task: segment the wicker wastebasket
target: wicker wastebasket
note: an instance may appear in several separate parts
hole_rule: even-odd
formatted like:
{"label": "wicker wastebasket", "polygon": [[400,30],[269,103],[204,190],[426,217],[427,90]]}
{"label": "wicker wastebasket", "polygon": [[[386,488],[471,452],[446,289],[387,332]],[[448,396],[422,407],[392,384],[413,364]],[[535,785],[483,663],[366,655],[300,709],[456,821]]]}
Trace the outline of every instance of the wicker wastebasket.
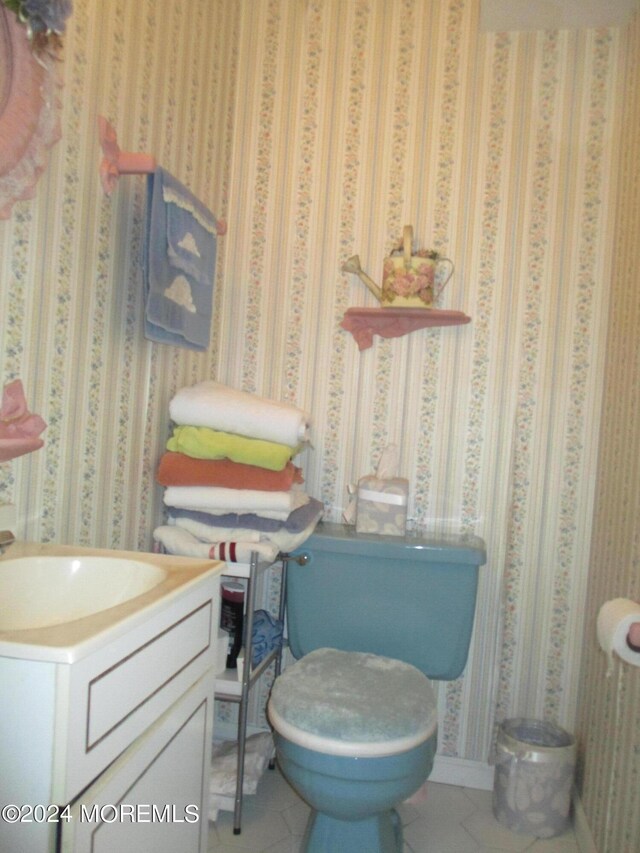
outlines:
{"label": "wicker wastebasket", "polygon": [[576,750],[574,737],[558,726],[548,722],[525,718],[516,718],[505,721],[500,727],[496,745],[496,764],[493,797],[493,812],[498,821],[512,831],[542,838],[551,838],[564,832],[569,826]]}

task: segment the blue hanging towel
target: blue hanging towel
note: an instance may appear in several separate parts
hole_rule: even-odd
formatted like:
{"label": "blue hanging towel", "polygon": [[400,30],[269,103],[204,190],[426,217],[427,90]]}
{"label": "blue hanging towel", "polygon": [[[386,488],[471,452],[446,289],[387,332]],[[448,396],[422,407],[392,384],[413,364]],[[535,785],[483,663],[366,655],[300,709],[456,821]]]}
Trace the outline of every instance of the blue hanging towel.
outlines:
{"label": "blue hanging towel", "polygon": [[217,223],[213,214],[183,185],[167,171],[159,167],[148,178],[145,242],[144,250],[145,306],[145,337],[151,341],[205,351],[209,348],[215,272]]}

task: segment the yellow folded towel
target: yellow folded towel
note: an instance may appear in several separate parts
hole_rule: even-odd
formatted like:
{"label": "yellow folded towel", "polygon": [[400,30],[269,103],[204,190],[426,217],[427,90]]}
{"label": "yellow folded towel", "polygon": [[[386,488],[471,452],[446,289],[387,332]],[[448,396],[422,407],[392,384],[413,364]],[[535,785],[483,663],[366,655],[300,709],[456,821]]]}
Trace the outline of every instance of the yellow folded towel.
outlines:
{"label": "yellow folded towel", "polygon": [[281,471],[297,452],[299,448],[258,439],[249,438],[235,434],[217,431],[206,427],[186,426],[175,426],[172,437],[167,441],[167,450],[180,452],[192,457],[202,459],[230,459],[235,462],[258,466],[272,471]]}

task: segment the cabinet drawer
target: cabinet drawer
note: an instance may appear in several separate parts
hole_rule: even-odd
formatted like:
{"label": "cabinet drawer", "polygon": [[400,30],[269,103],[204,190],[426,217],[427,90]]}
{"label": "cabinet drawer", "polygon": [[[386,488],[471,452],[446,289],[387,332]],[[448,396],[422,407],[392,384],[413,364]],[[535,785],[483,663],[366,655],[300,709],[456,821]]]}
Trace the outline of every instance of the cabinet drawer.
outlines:
{"label": "cabinet drawer", "polygon": [[199,608],[157,635],[106,671],[93,678],[88,685],[87,751],[91,749],[104,737],[147,700],[165,686],[202,653],[208,649],[211,635],[211,602],[207,602]]}

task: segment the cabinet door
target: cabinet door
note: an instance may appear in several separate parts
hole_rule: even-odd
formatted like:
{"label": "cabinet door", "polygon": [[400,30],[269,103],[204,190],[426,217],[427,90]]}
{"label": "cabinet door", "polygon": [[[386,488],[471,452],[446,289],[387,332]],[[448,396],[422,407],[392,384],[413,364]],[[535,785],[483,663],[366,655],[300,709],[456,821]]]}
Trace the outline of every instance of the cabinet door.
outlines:
{"label": "cabinet door", "polygon": [[63,827],[61,853],[114,853],[177,853],[205,853],[207,846],[210,765],[213,707],[213,675],[211,670],[124,752],[71,806],[71,818]]}

